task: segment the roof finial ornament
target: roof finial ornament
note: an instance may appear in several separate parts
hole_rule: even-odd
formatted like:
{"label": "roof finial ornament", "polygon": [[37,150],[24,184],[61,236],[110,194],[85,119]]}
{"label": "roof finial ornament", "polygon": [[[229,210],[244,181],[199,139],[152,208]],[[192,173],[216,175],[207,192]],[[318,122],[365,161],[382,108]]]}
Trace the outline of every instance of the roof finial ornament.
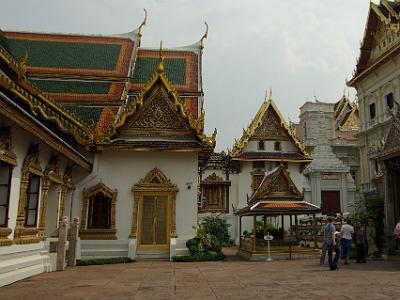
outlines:
{"label": "roof finial ornament", "polygon": [[269,100],[272,100],[272,87],[270,87],[269,92]]}
{"label": "roof finial ornament", "polygon": [[204,49],[204,38],[205,40],[208,36],[208,25],[206,21],[205,23],[206,27],[206,31],[201,38],[200,43],[200,48],[203,49]]}
{"label": "roof finial ornament", "polygon": [[159,63],[157,67],[157,72],[159,73],[163,73],[164,71],[164,59],[162,51],[162,39],[160,42],[159,59]]}
{"label": "roof finial ornament", "polygon": [[25,51],[24,55],[19,63],[19,65],[21,69],[22,70],[18,72],[18,80],[21,80],[22,78],[26,73],[26,71],[28,63],[28,51]]}
{"label": "roof finial ornament", "polygon": [[147,18],[148,14],[146,9],[144,7],[143,11],[144,9],[145,16],[143,21],[139,27],[138,30],[138,34],[139,38],[142,37],[142,28],[145,24],[146,26]]}

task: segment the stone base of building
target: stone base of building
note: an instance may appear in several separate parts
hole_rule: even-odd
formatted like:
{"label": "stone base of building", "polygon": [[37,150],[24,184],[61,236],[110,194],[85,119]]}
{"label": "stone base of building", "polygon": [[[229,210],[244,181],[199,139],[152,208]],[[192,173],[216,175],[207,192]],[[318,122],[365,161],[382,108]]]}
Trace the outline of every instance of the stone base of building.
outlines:
{"label": "stone base of building", "polygon": [[45,249],[43,241],[37,244],[17,245],[6,246],[0,248],[0,287],[4,286],[25,278],[45,272],[49,272],[53,271],[50,261],[49,252]]}

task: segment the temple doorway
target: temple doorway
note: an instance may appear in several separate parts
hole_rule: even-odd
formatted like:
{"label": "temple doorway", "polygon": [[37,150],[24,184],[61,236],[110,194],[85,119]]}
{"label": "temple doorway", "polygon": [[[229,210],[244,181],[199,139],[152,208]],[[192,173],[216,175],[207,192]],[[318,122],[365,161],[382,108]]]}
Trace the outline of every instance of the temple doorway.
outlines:
{"label": "temple doorway", "polygon": [[139,209],[140,214],[139,233],[139,245],[143,248],[149,247],[156,248],[168,248],[169,242],[170,222],[168,216],[168,196],[160,194],[158,195],[144,195],[141,201]]}

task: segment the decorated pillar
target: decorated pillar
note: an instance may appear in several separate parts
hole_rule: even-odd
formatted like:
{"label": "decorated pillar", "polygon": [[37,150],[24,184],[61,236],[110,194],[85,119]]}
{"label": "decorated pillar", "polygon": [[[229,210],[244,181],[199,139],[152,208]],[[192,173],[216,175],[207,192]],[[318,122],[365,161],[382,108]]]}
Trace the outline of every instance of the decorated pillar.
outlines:
{"label": "decorated pillar", "polygon": [[171,238],[175,238],[177,237],[176,228],[176,193],[173,193],[171,197],[170,206],[171,204],[171,219],[170,236]]}
{"label": "decorated pillar", "polygon": [[40,205],[39,225],[38,232],[38,236],[40,240],[44,240],[46,239],[45,230],[46,218],[46,214],[48,198],[48,193],[50,185],[50,181],[48,175],[43,178],[41,190]]}
{"label": "decorated pillar", "polygon": [[33,174],[38,176],[43,177],[43,173],[39,161],[39,148],[37,144],[30,148],[26,157],[25,158],[22,169],[20,187],[20,194],[16,224],[14,232],[14,242],[17,244],[21,244],[36,243],[40,241],[39,237],[37,235],[38,231],[38,227],[25,227],[25,210],[27,199],[27,191],[28,193],[30,175]]}
{"label": "decorated pillar", "polygon": [[64,216],[65,200],[67,193],[68,189],[67,186],[63,185],[61,187],[59,201],[59,208],[58,219],[58,223],[59,225],[62,221]]}
{"label": "decorated pillar", "polygon": [[132,221],[131,231],[130,238],[132,239],[136,239],[137,237],[137,226],[138,208],[139,198],[139,194],[138,192],[134,192],[134,203]]}

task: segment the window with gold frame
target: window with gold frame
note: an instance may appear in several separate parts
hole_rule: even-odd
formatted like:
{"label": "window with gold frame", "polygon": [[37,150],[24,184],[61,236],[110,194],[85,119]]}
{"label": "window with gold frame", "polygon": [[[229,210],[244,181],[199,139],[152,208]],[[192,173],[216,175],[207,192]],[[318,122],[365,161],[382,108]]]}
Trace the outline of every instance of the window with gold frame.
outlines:
{"label": "window with gold frame", "polygon": [[211,212],[220,212],[229,213],[229,191],[230,181],[224,180],[220,177],[213,173],[201,182],[201,200],[199,203],[198,209],[200,213]]}
{"label": "window with gold frame", "polygon": [[102,183],[100,182],[94,186],[83,191],[82,222],[81,221],[80,236],[82,240],[113,240],[117,239],[116,232],[116,207],[117,191],[111,189]]}

